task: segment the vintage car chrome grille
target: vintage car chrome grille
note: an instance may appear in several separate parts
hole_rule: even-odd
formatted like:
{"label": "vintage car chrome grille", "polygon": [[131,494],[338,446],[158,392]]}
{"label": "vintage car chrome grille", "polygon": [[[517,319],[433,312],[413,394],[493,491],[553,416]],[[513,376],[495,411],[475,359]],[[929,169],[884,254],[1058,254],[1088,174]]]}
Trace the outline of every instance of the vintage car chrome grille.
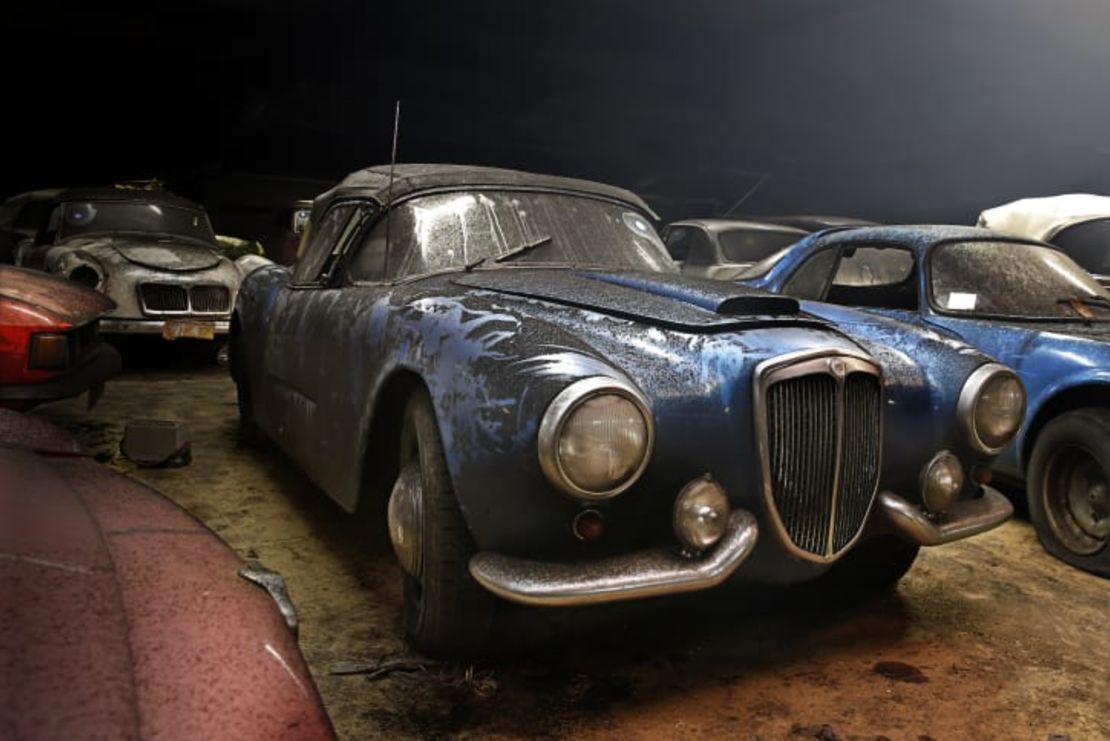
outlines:
{"label": "vintage car chrome grille", "polygon": [[140,296],[144,313],[151,314],[187,313],[189,308],[187,293],[184,286],[172,284],[142,283],[140,287]]}
{"label": "vintage car chrome grille", "polygon": [[198,285],[190,288],[189,293],[192,310],[196,313],[213,313],[222,314],[227,313],[230,307],[230,291],[223,285]]}
{"label": "vintage car chrome grille", "polygon": [[229,313],[231,301],[229,288],[222,285],[205,284],[186,287],[178,284],[142,283],[139,291],[143,312],[149,315],[169,315],[202,314],[223,315]]}
{"label": "vintage car chrome grille", "polygon": [[860,533],[876,493],[880,467],[882,397],[880,371],[872,362],[855,356],[827,355],[772,367],[757,378],[764,408],[761,440],[764,447],[765,478],[771,512],[792,551],[811,560],[831,560],[851,544]]}

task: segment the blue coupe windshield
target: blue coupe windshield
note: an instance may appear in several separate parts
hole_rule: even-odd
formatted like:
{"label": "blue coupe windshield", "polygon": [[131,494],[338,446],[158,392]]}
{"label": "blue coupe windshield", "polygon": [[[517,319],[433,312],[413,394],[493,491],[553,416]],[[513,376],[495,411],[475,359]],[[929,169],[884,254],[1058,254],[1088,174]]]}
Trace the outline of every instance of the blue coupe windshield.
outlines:
{"label": "blue coupe windshield", "polygon": [[938,309],[950,313],[1034,319],[1110,320],[1110,294],[1070,258],[1058,250],[1027,243],[979,241],[944,243],[933,250],[930,257],[932,298]]}

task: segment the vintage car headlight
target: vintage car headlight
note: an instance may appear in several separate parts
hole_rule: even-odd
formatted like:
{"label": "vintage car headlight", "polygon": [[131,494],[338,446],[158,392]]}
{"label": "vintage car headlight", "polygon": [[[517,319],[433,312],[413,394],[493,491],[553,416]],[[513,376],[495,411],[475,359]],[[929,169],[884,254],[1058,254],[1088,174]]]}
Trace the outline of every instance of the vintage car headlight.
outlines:
{"label": "vintage car headlight", "polygon": [[641,393],[629,384],[607,377],[592,377],[575,382],[558,394],[548,407],[540,424],[538,439],[538,451],[541,468],[552,483],[571,495],[585,499],[599,499],[615,496],[634,484],[647,465],[654,442],[654,432],[650,411]]}
{"label": "vintage car headlight", "polygon": [[921,472],[920,485],[922,500],[926,508],[933,513],[941,513],[947,510],[958,498],[963,487],[964,479],[963,467],[957,456],[948,451],[941,451],[928,462]]}
{"label": "vintage car headlight", "polygon": [[991,363],[980,367],[971,374],[965,383],[958,401],[958,415],[968,433],[972,446],[982,452],[990,454],[998,453],[1011,441],[1021,425],[1024,416],[1026,400],[1024,388],[1019,378],[1008,368],[999,364]]}
{"label": "vintage car headlight", "polygon": [[729,517],[729,502],[723,488],[707,476],[689,483],[682,490],[676,499],[673,516],[673,525],[676,536],[681,540],[683,544],[694,551],[702,551],[716,544],[725,533]]}

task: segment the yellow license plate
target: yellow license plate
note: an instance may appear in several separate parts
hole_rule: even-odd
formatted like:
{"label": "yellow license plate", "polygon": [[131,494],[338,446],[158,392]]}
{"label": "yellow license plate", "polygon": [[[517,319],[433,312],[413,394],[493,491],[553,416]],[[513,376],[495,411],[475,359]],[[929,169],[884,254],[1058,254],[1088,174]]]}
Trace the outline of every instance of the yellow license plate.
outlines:
{"label": "yellow license plate", "polygon": [[184,338],[210,340],[215,340],[215,327],[214,323],[188,320],[167,320],[164,324],[162,331],[163,339],[170,340]]}

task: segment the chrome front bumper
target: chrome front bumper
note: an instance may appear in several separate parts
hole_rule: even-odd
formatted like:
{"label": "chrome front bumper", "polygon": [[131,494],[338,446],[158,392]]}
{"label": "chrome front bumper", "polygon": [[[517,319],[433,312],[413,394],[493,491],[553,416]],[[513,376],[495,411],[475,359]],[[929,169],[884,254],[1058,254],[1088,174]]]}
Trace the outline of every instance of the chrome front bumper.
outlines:
{"label": "chrome front bumper", "polygon": [[[732,576],[754,550],[759,530],[755,515],[745,510],[733,510],[725,535],[717,545],[696,557],[684,555],[674,546],[648,549],[591,562],[543,562],[486,552],[477,553],[469,562],[470,575],[480,584],[498,597],[520,604],[549,607],[590,605],[698,591],[718,586]],[[929,517],[921,507],[889,492],[882,492],[876,497],[874,517],[882,517],[903,539],[925,546],[939,545],[979,534],[1002,524],[1014,513],[1009,500],[993,489],[983,486],[983,497],[959,502],[942,517]]]}
{"label": "chrome front bumper", "polygon": [[923,546],[932,546],[944,544],[985,532],[1002,524],[1013,515],[1014,509],[1009,500],[996,490],[984,485],[981,498],[960,501],[953,505],[942,517],[930,517],[921,508],[890,492],[879,493],[877,504],[898,533],[905,539]]}
{"label": "chrome front bumper", "polygon": [[483,552],[470,559],[469,569],[473,578],[492,593],[504,599],[522,604],[544,606],[571,606],[621,601],[702,590],[719,585],[730,577],[751,553],[756,543],[758,528],[755,517],[747,510],[736,510],[731,514],[725,534],[713,548],[698,557],[685,557],[674,547],[654,548],[587,563],[542,562]]}

